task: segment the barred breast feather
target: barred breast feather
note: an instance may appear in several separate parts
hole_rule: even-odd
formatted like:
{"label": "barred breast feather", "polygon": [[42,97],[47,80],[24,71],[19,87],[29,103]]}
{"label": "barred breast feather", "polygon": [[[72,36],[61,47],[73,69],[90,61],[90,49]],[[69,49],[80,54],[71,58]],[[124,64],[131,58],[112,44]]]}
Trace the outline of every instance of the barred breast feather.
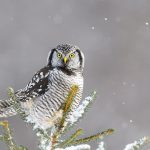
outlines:
{"label": "barred breast feather", "polygon": [[34,123],[41,128],[45,129],[48,128],[53,125],[58,118],[61,117],[62,113],[60,108],[62,107],[66,100],[68,94],[70,90],[73,85],[77,85],[79,88],[79,90],[75,98],[71,108],[73,110],[78,106],[82,96],[83,86],[83,78],[81,73],[80,72],[76,72],[76,74],[70,75],[67,74],[62,71],[55,68],[49,72],[49,89],[46,93],[41,96],[40,96],[32,103],[32,107],[26,112],[30,112],[27,119],[31,122]]}
{"label": "barred breast feather", "polygon": [[[58,118],[62,116],[62,112],[60,108],[62,107],[72,86],[76,84],[79,88],[79,90],[76,96],[72,105],[72,110],[76,108],[81,100],[83,88],[83,78],[81,72],[77,72],[74,74],[69,74],[58,69],[59,68],[50,69],[48,65],[36,73],[31,80],[24,89],[20,89],[15,93],[17,101],[21,104],[21,109],[25,112],[27,116],[27,120],[32,123],[33,123],[40,128],[46,129],[53,125],[57,120]],[[13,100],[10,99],[6,100],[0,101],[0,117],[7,117],[12,116],[17,114],[12,105],[13,105],[12,101]]]}

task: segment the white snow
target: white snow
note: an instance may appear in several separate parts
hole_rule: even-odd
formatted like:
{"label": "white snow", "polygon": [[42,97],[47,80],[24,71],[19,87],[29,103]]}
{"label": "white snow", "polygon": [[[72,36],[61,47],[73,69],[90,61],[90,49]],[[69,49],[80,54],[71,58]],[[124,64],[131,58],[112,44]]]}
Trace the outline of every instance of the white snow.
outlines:
{"label": "white snow", "polygon": [[130,123],[133,123],[133,120],[130,120]]}
{"label": "white snow", "polygon": [[105,150],[104,146],[105,148],[105,145],[103,141],[101,142],[100,142],[97,149],[95,150]]}
{"label": "white snow", "polygon": [[72,125],[78,121],[83,115],[84,114],[86,109],[90,103],[90,101],[91,103],[94,99],[93,95],[97,94],[95,93],[97,92],[94,92],[92,96],[89,96],[84,99],[86,100],[83,100],[83,101],[75,111],[70,114],[72,115],[69,115],[68,119],[66,121],[71,125]]}
{"label": "white snow", "polygon": [[95,28],[94,26],[91,27],[93,31]]}
{"label": "white snow", "polygon": [[90,150],[90,145],[87,144],[83,144],[81,145],[68,147],[64,149],[60,148],[56,148],[55,150]]}
{"label": "white snow", "polygon": [[104,20],[107,21],[109,19],[105,17]]}
{"label": "white snow", "polygon": [[126,145],[127,146],[123,149],[126,150],[135,150],[140,149],[140,147],[150,142],[150,138],[148,137],[143,137],[143,138],[130,144]]}
{"label": "white snow", "polygon": [[148,26],[149,24],[149,22],[145,22],[145,25]]}

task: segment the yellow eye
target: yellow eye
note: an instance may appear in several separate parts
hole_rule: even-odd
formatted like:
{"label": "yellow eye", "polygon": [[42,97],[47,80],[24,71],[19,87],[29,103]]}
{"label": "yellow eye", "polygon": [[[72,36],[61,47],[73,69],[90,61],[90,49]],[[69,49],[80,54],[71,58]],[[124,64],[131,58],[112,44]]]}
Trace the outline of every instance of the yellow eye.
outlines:
{"label": "yellow eye", "polygon": [[71,57],[69,58],[74,58],[75,56],[74,52],[73,54],[72,52],[69,56]]}
{"label": "yellow eye", "polygon": [[62,54],[61,53],[57,53],[57,57],[60,58],[62,57]]}

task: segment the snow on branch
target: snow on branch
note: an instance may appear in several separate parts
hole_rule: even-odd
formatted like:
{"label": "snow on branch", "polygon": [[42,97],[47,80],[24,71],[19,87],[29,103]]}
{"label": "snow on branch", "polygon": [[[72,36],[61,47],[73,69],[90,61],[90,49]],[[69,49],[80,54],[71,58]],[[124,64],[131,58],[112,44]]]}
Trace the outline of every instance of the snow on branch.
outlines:
{"label": "snow on branch", "polygon": [[[74,125],[79,122],[79,121],[84,115],[87,110],[94,100],[96,95],[96,92],[94,92],[89,96],[83,100],[81,104],[75,110],[73,109],[72,108],[73,103],[79,88],[75,85],[74,84],[69,92],[68,90],[68,95],[66,98],[66,102],[62,108],[61,109],[61,110],[63,114],[57,124],[46,130],[40,129],[33,124],[30,124],[33,126],[33,130],[35,131],[37,136],[39,139],[39,149],[42,150],[90,150],[90,145],[85,143],[91,142],[89,141],[97,140],[101,141],[105,136],[111,135],[114,131],[113,129],[108,129],[102,132],[97,133],[91,136],[90,136],[83,138],[79,138],[79,137],[83,132],[83,130],[81,129],[76,130],[69,138],[65,139],[62,136]],[[6,123],[5,121],[0,123],[0,124],[3,128],[4,132],[4,136],[0,134],[0,140],[6,142],[6,143],[9,148],[9,150],[28,150],[28,149],[22,146],[17,146],[15,142],[14,141],[11,131],[9,127],[8,122]],[[14,104],[14,108],[24,121],[29,122],[26,120],[26,116],[24,116],[24,112],[22,112],[22,110],[16,99],[14,91],[12,88],[9,88],[8,94],[11,99],[12,99]]]}
{"label": "snow on branch", "polygon": [[102,140],[102,142],[100,142],[97,149],[95,150],[105,150],[105,144]]}
{"label": "snow on branch", "polygon": [[79,121],[79,119],[81,119],[87,110],[90,104],[92,104],[92,103],[94,100],[96,96],[96,91],[94,91],[90,96],[86,97],[75,111],[73,112],[72,113],[67,120],[70,125],[71,126],[75,124],[75,123]]}
{"label": "snow on branch", "polygon": [[75,146],[71,146],[64,149],[62,148],[56,148],[56,150],[90,150],[91,146],[90,148],[90,145],[86,144],[82,144],[82,145]]}
{"label": "snow on branch", "polygon": [[9,125],[7,121],[1,121],[0,124],[0,126],[2,126],[4,134],[3,132],[3,135],[0,135],[0,141],[1,141],[5,142],[9,150],[29,150],[23,146],[18,146],[13,139],[11,130],[10,129]]}
{"label": "snow on branch", "polygon": [[134,141],[133,143],[126,145],[125,149],[123,150],[139,150],[144,146],[148,144],[150,144],[150,137],[144,137],[138,140],[139,141]]}

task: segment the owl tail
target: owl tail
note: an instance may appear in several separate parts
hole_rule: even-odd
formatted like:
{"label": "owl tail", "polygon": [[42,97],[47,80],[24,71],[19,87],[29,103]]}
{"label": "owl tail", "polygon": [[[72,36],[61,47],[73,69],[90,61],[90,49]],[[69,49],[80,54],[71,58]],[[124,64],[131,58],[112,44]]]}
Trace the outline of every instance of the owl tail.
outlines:
{"label": "owl tail", "polygon": [[10,99],[8,100],[0,100],[0,118],[8,117],[13,116],[17,114],[13,107],[11,100]]}

